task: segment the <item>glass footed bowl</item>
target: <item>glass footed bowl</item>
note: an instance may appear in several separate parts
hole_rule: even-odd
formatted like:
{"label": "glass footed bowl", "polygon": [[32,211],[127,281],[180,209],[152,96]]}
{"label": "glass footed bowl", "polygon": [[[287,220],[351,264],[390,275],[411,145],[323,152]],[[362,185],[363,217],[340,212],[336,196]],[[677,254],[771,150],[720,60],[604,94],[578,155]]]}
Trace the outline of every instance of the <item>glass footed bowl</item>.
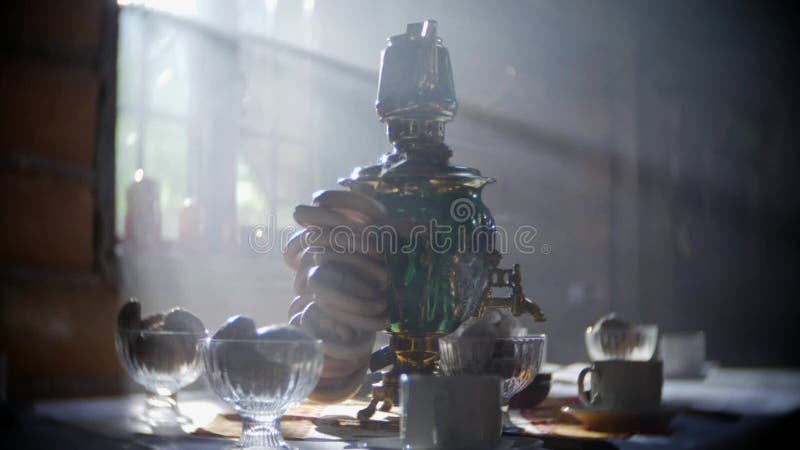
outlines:
{"label": "glass footed bowl", "polygon": [[592,361],[614,360],[649,361],[653,356],[656,350],[658,339],[658,325],[628,325],[621,327],[587,327],[585,334],[585,342],[588,355]]}
{"label": "glass footed bowl", "polygon": [[146,389],[147,395],[144,412],[135,418],[157,431],[166,432],[171,430],[178,431],[191,424],[191,420],[178,411],[176,395],[178,391],[196,380],[202,372],[200,353],[200,341],[206,337],[205,333],[118,329],[116,333],[116,347],[118,356],[127,374]]}
{"label": "glass footed bowl", "polygon": [[458,375],[463,374],[484,375],[488,374],[499,375],[502,379],[502,398],[504,406],[504,427],[509,431],[516,428],[511,423],[507,413],[508,403],[513,396],[521,391],[531,383],[540,370],[543,361],[546,338],[543,334],[489,340],[476,337],[460,338],[448,336],[439,339],[440,362],[440,371],[446,375]]}
{"label": "glass footed bowl", "polygon": [[322,340],[275,340],[271,339],[251,340],[219,339],[205,339],[203,356],[206,376],[212,390],[219,398],[232,405],[242,418],[242,436],[235,448],[290,449],[280,434],[279,421],[285,411],[301,402],[312,392],[320,378],[323,360]]}

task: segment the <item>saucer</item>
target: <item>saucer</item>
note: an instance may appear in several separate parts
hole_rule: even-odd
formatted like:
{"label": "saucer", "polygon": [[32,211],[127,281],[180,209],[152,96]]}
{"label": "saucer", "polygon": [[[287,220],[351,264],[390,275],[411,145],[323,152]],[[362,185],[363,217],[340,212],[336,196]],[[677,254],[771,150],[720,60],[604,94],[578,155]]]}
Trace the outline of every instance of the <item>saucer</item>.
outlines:
{"label": "saucer", "polygon": [[[530,450],[541,449],[543,445],[543,441],[539,439],[516,436],[503,436],[495,447],[485,450]],[[384,438],[373,438],[364,440],[358,442],[358,448],[374,450],[404,450],[404,446],[401,437],[386,437]]]}
{"label": "saucer", "polygon": [[672,421],[680,409],[675,407],[662,406],[651,410],[615,410],[577,406],[563,406],[561,411],[578,419],[588,430],[608,432],[641,432],[662,433],[667,432]]}

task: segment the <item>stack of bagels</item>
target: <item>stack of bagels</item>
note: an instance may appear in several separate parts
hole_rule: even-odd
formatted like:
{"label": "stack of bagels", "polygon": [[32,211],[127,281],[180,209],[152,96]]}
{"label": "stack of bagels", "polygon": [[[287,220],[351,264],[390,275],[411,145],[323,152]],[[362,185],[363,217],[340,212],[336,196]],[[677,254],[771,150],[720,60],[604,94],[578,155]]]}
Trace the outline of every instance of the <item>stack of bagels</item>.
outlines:
{"label": "stack of bagels", "polygon": [[374,245],[370,246],[363,237],[367,226],[385,221],[387,211],[381,203],[370,197],[355,192],[330,190],[315,193],[312,205],[297,205],[293,217],[303,228],[293,235],[287,244],[284,254],[287,265],[296,272],[293,288],[294,296],[289,308],[290,323],[301,327],[324,341],[324,364],[321,379],[309,399],[326,403],[341,402],[354,396],[362,385],[375,338],[375,332],[385,329],[388,325],[386,289],[389,283],[389,275]]}

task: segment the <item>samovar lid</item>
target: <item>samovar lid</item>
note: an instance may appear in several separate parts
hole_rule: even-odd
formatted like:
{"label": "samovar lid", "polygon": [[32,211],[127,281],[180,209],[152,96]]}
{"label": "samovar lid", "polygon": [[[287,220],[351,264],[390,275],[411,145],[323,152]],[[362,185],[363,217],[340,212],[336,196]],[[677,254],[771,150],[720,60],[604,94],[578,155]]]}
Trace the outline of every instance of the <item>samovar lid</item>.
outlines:
{"label": "samovar lid", "polygon": [[454,117],[457,109],[452,70],[448,52],[437,35],[437,21],[427,20],[423,22],[408,24],[406,33],[389,38],[387,48],[382,52],[376,108],[382,122],[387,123],[387,133],[394,148],[393,152],[384,155],[376,165],[356,168],[348,178],[341,179],[339,183],[356,190],[375,192],[389,192],[399,189],[410,189],[428,187],[447,189],[461,186],[473,188],[480,188],[495,180],[484,176],[476,169],[449,164],[452,152],[444,142],[445,123]]}
{"label": "samovar lid", "polygon": [[452,70],[448,51],[442,43],[442,39],[437,36],[437,21],[427,20],[423,22],[408,24],[405,34],[397,35],[388,39],[388,47],[382,51],[376,109],[382,121],[393,119],[450,120],[454,117],[457,107]]}
{"label": "samovar lid", "polygon": [[402,185],[405,190],[410,186],[425,186],[444,189],[460,186],[479,189],[489,183],[493,183],[495,179],[483,176],[478,169],[428,160],[409,158],[403,154],[392,153],[383,156],[379,164],[363,167],[356,167],[352,172],[349,177],[340,179],[339,183],[349,187],[354,190],[369,194],[377,192],[388,192],[396,190]]}

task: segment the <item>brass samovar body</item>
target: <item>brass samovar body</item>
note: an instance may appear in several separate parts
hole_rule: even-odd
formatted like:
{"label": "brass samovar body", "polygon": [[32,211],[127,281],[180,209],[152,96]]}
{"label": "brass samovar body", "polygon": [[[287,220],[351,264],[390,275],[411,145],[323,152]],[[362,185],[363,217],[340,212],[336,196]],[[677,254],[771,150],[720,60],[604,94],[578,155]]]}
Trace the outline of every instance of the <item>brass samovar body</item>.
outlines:
{"label": "brass samovar body", "polygon": [[[438,358],[438,338],[453,331],[466,320],[481,313],[485,307],[509,307],[516,316],[527,311],[537,320],[545,320],[540,309],[523,295],[518,264],[511,269],[499,269],[500,253],[494,248],[495,226],[493,217],[481,198],[483,187],[495,180],[484,176],[476,169],[454,165],[449,162],[452,153],[444,142],[445,124],[455,116],[457,106],[449,54],[437,34],[437,23],[431,20],[408,25],[406,33],[388,39],[388,46],[382,53],[378,95],[376,107],[394,149],[375,165],[355,169],[350,177],[339,182],[352,190],[375,197],[386,207],[390,220],[376,228],[377,237],[390,235],[391,239],[378,239],[384,246],[380,253],[391,275],[388,299],[390,344],[372,355],[369,368],[374,371],[392,364],[392,369],[384,373],[382,382],[373,386],[373,398],[370,406],[358,415],[363,419],[371,416],[380,401],[382,410],[387,410],[398,401],[398,378],[401,373],[434,374]],[[492,297],[492,287],[509,287],[512,293],[506,298]]]}

